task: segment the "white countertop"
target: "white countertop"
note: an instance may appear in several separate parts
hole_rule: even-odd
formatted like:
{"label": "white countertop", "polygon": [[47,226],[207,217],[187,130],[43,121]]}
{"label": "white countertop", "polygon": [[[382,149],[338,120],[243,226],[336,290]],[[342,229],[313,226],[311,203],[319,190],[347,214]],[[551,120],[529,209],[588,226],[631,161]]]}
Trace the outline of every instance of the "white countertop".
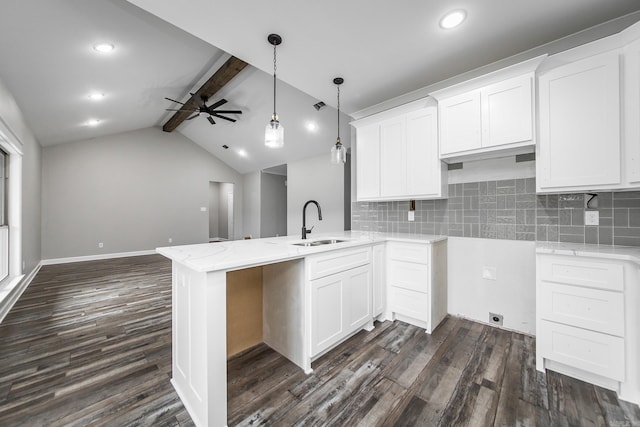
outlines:
{"label": "white countertop", "polygon": [[329,239],[347,240],[340,243],[311,247],[297,246],[293,243],[305,242],[298,236],[288,236],[272,238],[242,240],[156,248],[157,252],[198,272],[205,272],[221,270],[232,270],[302,258],[308,255],[388,241],[398,241],[428,244],[447,239],[447,236],[431,235],[418,235],[402,233],[391,233],[344,231],[340,232],[310,235],[306,241]]}
{"label": "white countertop", "polygon": [[538,242],[536,245],[536,252],[542,254],[551,254],[577,256],[628,261],[634,262],[640,265],[640,247],[632,246],[621,246],[601,245],[585,244],[567,243],[545,242]]}

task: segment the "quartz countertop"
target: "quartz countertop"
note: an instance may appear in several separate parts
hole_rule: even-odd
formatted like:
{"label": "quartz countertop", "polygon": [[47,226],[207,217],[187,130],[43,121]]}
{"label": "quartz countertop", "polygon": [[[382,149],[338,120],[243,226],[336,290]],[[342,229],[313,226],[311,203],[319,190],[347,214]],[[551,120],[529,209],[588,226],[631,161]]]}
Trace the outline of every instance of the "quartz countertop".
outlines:
{"label": "quartz countertop", "polygon": [[586,244],[568,243],[546,242],[538,242],[536,245],[536,252],[540,254],[549,254],[564,255],[588,257],[605,259],[631,261],[640,265],[640,247],[632,246],[602,245]]}
{"label": "quartz countertop", "polygon": [[429,244],[448,239],[447,236],[435,235],[419,235],[404,233],[388,233],[372,232],[345,231],[341,232],[310,235],[306,241],[311,242],[316,240],[331,239],[346,240],[339,243],[310,247],[296,246],[295,243],[306,242],[298,236],[289,236],[270,238],[242,240],[156,248],[157,252],[198,272],[203,272],[238,269],[303,258],[309,255],[342,249],[392,241],[408,242]]}

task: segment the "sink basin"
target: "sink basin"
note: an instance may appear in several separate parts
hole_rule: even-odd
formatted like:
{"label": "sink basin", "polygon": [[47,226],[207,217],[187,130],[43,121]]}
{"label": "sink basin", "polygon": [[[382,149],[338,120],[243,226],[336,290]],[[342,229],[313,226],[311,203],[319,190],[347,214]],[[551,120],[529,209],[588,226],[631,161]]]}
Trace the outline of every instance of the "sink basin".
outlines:
{"label": "sink basin", "polygon": [[339,243],[344,242],[347,240],[331,239],[325,239],[323,240],[318,240],[305,242],[295,243],[293,245],[308,247],[318,246]]}

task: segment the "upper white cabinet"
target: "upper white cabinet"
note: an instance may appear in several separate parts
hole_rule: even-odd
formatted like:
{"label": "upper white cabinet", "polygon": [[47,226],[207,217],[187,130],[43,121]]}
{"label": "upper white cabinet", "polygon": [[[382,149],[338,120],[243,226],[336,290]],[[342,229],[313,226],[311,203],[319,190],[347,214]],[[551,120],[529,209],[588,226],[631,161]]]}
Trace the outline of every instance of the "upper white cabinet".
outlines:
{"label": "upper white cabinet", "polygon": [[626,151],[625,160],[628,181],[633,186],[640,186],[640,38],[624,46],[624,53],[624,115],[624,138]]}
{"label": "upper white cabinet", "polygon": [[540,191],[593,189],[604,185],[617,186],[621,184],[620,144],[620,54],[617,49],[563,65],[541,75],[539,79],[539,100],[540,134],[539,155],[537,159],[537,184]]}
{"label": "upper white cabinet", "polygon": [[357,201],[442,198],[447,196],[446,166],[440,161],[438,153],[438,132],[437,109],[432,102],[421,100],[398,108],[374,115],[352,123],[356,129],[356,179]]}
{"label": "upper white cabinet", "polygon": [[494,157],[533,151],[535,143],[534,75],[534,71],[544,58],[543,56],[489,74],[431,94],[438,99],[438,108],[440,128],[439,136],[440,156],[445,162]]}

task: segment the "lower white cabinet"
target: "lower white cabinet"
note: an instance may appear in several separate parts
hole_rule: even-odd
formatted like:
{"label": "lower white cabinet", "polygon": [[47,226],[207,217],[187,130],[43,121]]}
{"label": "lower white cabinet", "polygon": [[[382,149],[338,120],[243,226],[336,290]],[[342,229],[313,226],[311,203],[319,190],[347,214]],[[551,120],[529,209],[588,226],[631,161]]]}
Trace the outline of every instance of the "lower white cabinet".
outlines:
{"label": "lower white cabinet", "polygon": [[425,328],[427,333],[431,333],[444,318],[447,314],[447,242],[445,240],[429,244],[421,243],[398,242],[394,241],[388,242],[386,250],[387,266],[386,276],[388,289],[387,318],[401,320]]}
{"label": "lower white cabinet", "polygon": [[[315,357],[326,351],[358,330],[372,325],[372,269],[370,257],[371,247],[357,249],[331,252],[313,257],[309,257],[308,269],[310,290],[310,324],[311,328],[310,349],[310,357]],[[316,268],[325,264],[331,268]],[[359,266],[353,266],[359,260]]]}
{"label": "lower white cabinet", "polygon": [[385,244],[380,244],[372,247],[373,266],[373,299],[372,304],[373,316],[374,318],[383,314],[386,304],[387,296],[385,270],[386,272],[385,248]]}
{"label": "lower white cabinet", "polygon": [[590,256],[538,253],[536,257],[536,368],[541,371],[548,369],[560,372],[616,391],[622,399],[640,403],[640,368],[637,360],[640,355],[640,343],[638,335],[638,265],[634,263]]}

